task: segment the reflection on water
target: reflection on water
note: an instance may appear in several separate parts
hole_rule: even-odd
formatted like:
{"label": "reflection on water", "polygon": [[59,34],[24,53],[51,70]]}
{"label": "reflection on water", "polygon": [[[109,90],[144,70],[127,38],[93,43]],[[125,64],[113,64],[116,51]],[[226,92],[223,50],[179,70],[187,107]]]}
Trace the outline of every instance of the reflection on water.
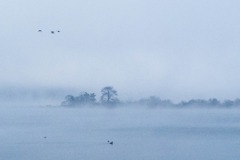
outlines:
{"label": "reflection on water", "polygon": [[[0,159],[15,160],[24,160],[28,159],[41,160],[51,160],[55,159],[62,160],[76,160],[80,159],[97,160],[102,159],[106,160],[110,159],[119,160],[127,159],[131,160],[135,159],[160,160],[193,160],[235,160],[239,158],[240,154],[240,110],[234,109],[157,109],[133,108],[100,109],[76,108],[71,109],[58,107],[6,107],[2,106],[0,109],[0,128],[1,126],[0,138],[1,142]],[[107,140],[114,141],[113,145],[107,144]]]}

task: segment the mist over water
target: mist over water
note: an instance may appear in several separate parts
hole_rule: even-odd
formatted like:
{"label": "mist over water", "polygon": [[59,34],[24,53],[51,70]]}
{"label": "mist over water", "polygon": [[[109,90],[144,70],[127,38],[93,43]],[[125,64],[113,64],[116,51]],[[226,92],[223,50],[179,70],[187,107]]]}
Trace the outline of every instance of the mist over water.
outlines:
{"label": "mist over water", "polygon": [[[232,0],[170,0],[100,0],[81,1],[77,0],[42,0],[38,2],[27,0],[1,1],[0,10],[1,27],[0,36],[0,58],[0,160],[178,160],[237,160],[240,156],[240,98],[240,76],[239,72],[240,64],[240,38],[239,29],[240,1]],[[117,94],[112,104],[121,103],[122,105],[111,109],[103,106],[102,89],[107,86],[113,86]],[[76,107],[86,104],[95,104],[91,107]],[[155,106],[150,109],[142,105]],[[114,141],[112,146],[106,141]],[[62,103],[69,107],[58,106]],[[126,106],[122,104],[129,104],[137,106]],[[46,104],[52,104],[46,108]],[[109,95],[107,99],[109,105]]]}
{"label": "mist over water", "polygon": [[[0,66],[0,90],[6,86],[12,87],[49,88],[53,87],[74,88],[90,92],[99,92],[102,87],[112,85],[119,91],[121,99],[135,99],[152,95],[160,96],[161,98],[179,101],[195,98],[206,99],[212,97],[219,99],[234,99],[240,96],[239,54],[240,48],[239,20],[240,4],[235,0],[201,0],[193,1],[185,0],[181,1],[177,0],[168,1],[164,0],[123,0],[119,1],[103,0],[80,1],[74,0],[65,1],[61,0],[42,0],[40,4],[29,0],[13,0],[2,2],[0,8],[1,12],[0,17],[2,21],[1,29],[0,50],[1,61]],[[62,32],[51,35],[52,30]]]}
{"label": "mist over water", "polygon": [[[62,160],[74,160],[81,159],[96,160],[102,159],[106,160],[114,159],[118,160],[127,159],[144,159],[153,160],[157,159],[166,160],[190,160],[194,159],[199,160],[211,160],[215,159],[222,160],[236,160],[240,155],[239,151],[240,139],[240,109],[198,109],[151,109],[143,107],[120,107],[112,109],[104,108],[89,108],[85,107],[79,108],[25,106],[11,107],[0,106],[0,115],[1,119],[0,124],[1,128],[0,145],[0,158],[11,160],[27,159],[44,160],[51,160],[55,159]],[[113,141],[113,146],[107,143],[108,140]]]}

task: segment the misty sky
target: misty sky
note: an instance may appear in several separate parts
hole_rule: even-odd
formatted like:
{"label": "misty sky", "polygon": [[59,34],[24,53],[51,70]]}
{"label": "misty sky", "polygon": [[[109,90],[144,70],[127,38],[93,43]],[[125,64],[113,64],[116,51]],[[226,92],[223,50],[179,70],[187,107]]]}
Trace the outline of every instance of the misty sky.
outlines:
{"label": "misty sky", "polygon": [[[7,0],[0,3],[0,55],[1,59],[0,68],[0,87],[11,87],[74,88],[100,94],[100,89],[106,85],[110,85],[117,89],[121,99],[134,99],[153,95],[174,100],[197,98],[208,98],[215,97],[220,99],[240,97],[240,1],[236,0],[120,0],[89,0],[85,1],[75,0],[43,0],[39,1],[25,0]],[[50,30],[62,30],[59,34],[51,35]],[[42,29],[43,33],[37,33],[38,29]]]}

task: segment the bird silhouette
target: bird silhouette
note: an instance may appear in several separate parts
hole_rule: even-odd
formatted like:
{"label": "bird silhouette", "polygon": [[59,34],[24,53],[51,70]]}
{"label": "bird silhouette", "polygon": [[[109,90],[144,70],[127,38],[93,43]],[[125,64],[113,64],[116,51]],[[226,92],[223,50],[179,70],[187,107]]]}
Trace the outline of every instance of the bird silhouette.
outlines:
{"label": "bird silhouette", "polygon": [[110,142],[108,143],[112,145],[113,145],[113,141],[112,141]]}
{"label": "bird silhouette", "polygon": [[[55,34],[57,32],[58,33],[62,32],[60,30],[56,30],[56,31],[53,30],[49,32],[52,34]],[[42,32],[44,31],[39,29],[38,32]]]}

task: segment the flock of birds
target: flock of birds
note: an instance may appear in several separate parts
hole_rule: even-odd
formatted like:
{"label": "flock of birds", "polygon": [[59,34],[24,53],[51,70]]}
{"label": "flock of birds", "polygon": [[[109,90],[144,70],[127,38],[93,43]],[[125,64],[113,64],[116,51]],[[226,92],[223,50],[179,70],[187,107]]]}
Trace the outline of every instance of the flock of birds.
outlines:
{"label": "flock of birds", "polygon": [[[56,31],[50,31],[51,34],[60,33],[60,31],[58,30]],[[38,30],[38,32],[43,32],[43,30]]]}

